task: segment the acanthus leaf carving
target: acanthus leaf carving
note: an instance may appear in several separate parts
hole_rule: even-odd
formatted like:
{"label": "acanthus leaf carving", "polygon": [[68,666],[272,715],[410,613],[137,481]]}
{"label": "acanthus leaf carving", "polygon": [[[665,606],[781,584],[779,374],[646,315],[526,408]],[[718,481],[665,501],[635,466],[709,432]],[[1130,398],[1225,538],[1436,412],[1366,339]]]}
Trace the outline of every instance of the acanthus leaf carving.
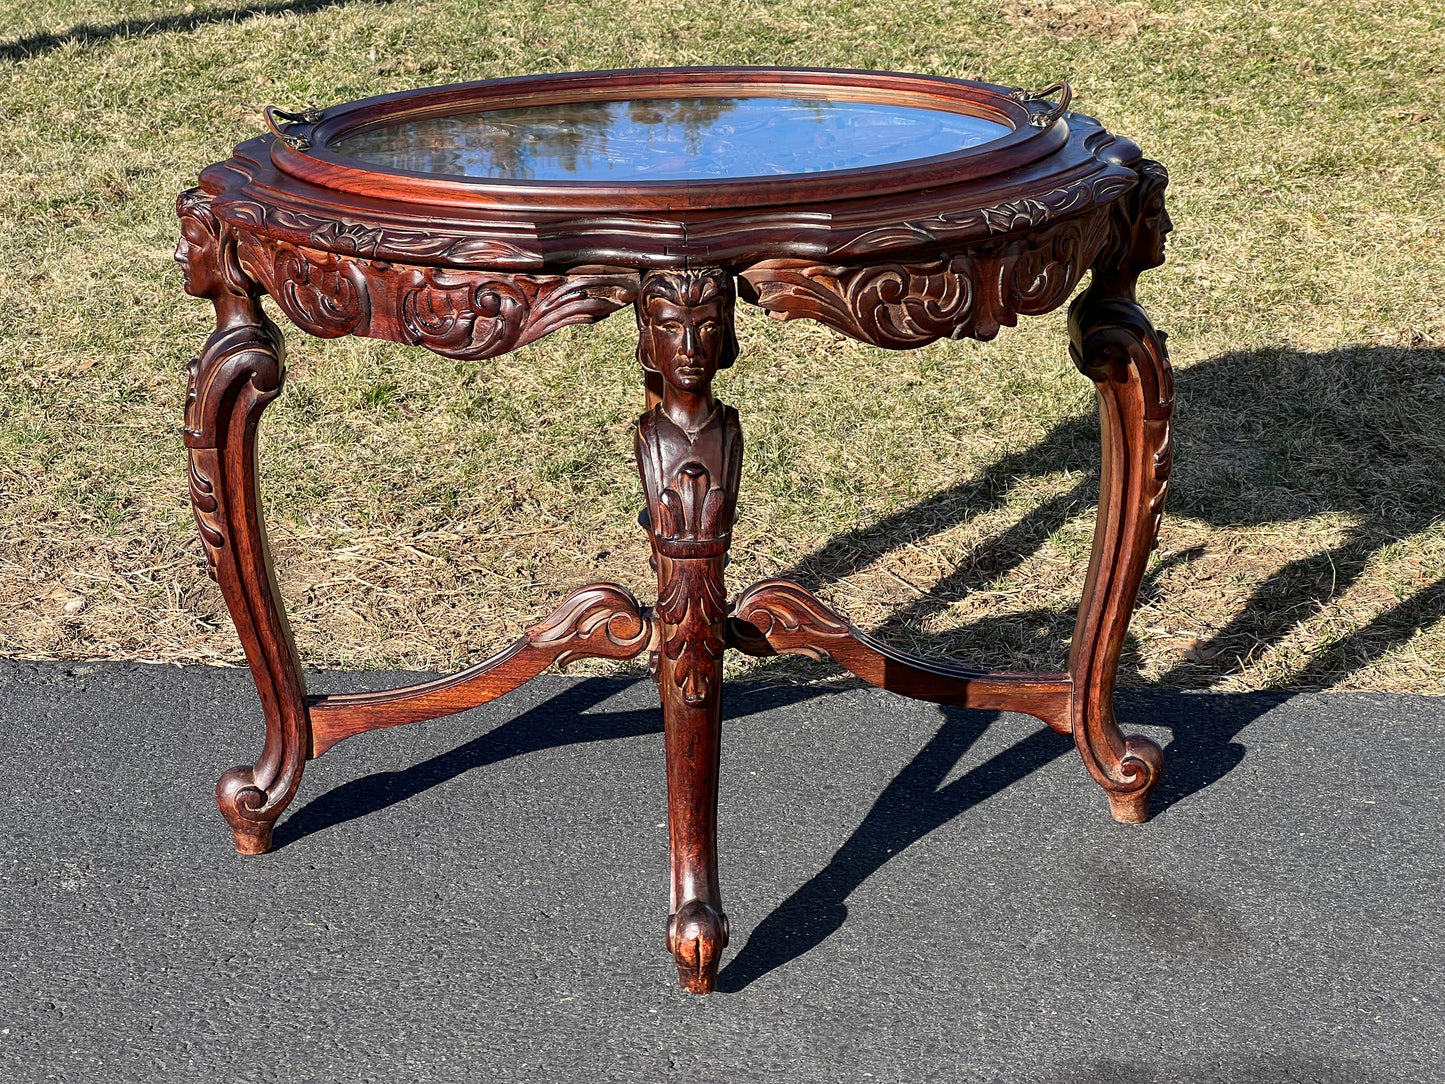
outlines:
{"label": "acanthus leaf carving", "polygon": [[827,656],[826,641],[854,641],[855,634],[850,625],[803,587],[789,580],[763,580],[748,588],[737,601],[733,610],[734,621],[743,624],[737,631],[745,641],[755,642],[754,629],[764,642],[769,642],[779,632],[808,634],[809,643],[771,644],[772,650],[801,655],[821,661]]}
{"label": "acanthus leaf carving", "polygon": [[307,250],[285,243],[275,243],[264,247],[252,237],[246,235],[241,246],[243,265],[264,284],[268,292],[292,321],[315,336],[332,338],[361,332],[370,327],[370,292],[364,276],[357,274],[354,262],[331,253]]}
{"label": "acanthus leaf carving", "polygon": [[733,363],[737,348],[733,326],[735,287],[731,276],[718,269],[688,272],[650,272],[643,278],[638,299],[639,360],[645,369],[663,377],[663,398],[639,419],[635,441],[638,465],[647,501],[647,516],[659,586],[656,608],[665,667],[688,707],[709,705],[721,671],[727,606],[723,572],[736,512],[743,446],[737,411],[712,397],[711,384],[718,369]]}
{"label": "acanthus leaf carving", "polygon": [[826,606],[814,595],[799,585],[787,580],[765,580],[753,585],[739,597],[734,610],[735,617],[754,626],[766,637],[778,626],[790,633],[805,629],[817,634],[846,636],[850,634],[850,625]]}
{"label": "acanthus leaf carving", "polygon": [[651,616],[627,589],[617,584],[598,583],[588,585],[571,593],[548,618],[526,630],[526,639],[535,647],[547,648],[566,647],[556,658],[557,664],[564,669],[570,662],[583,657],[624,659],[631,658],[646,648],[654,633]]}
{"label": "acanthus leaf carving", "polygon": [[189,486],[193,515],[203,542],[209,574],[212,579],[216,579],[218,563],[217,551],[225,546],[225,532],[213,479],[219,469],[218,454],[214,449],[191,448],[189,452]]}
{"label": "acanthus leaf carving", "polygon": [[659,406],[641,418],[637,435],[637,455],[648,503],[648,516],[659,580],[659,595],[655,609],[661,632],[661,653],[672,663],[671,674],[688,705],[705,704],[726,647],[722,632],[728,609],[723,574],[734,519],[742,453],[741,431],[735,410],[719,403],[701,431],[691,434],[679,428]]}
{"label": "acanthus leaf carving", "polygon": [[662,630],[661,652],[673,665],[672,674],[686,704],[701,705],[707,703],[717,668],[726,648],[721,626],[728,613],[720,559],[667,559],[669,575],[660,590],[656,611]]}
{"label": "acanthus leaf carving", "polygon": [[821,265],[799,260],[769,260],[749,268],[741,274],[752,288],[758,305],[779,319],[811,318],[863,342],[895,349],[904,349],[923,345],[971,326],[974,291],[973,277],[959,259],[941,260],[909,265],[889,263],[860,266]]}
{"label": "acanthus leaf carving", "polygon": [[353,334],[424,346],[446,357],[474,360],[499,356],[571,324],[597,322],[630,302],[636,294],[637,274],[614,267],[582,267],[565,274],[540,275],[494,271],[458,270],[368,260],[245,234],[240,239],[241,263],[293,322],[308,332],[325,338]]}
{"label": "acanthus leaf carving", "polygon": [[217,447],[222,436],[220,419],[230,398],[245,392],[255,399],[258,410],[278,395],[284,380],[284,344],[278,329],[258,311],[254,316],[259,322],[234,325],[217,331],[209,338],[204,354],[188,366],[188,386],[184,417],[184,438],[189,447]]}
{"label": "acanthus leaf carving", "polygon": [[1136,184],[1134,171],[1112,165],[1101,172],[1042,193],[989,206],[941,213],[865,232],[828,252],[830,259],[841,262],[874,258],[886,252],[946,245],[957,246],[1002,235],[1034,230],[1053,222],[1111,205]]}
{"label": "acanthus leaf carving", "polygon": [[429,260],[461,264],[473,263],[503,268],[528,269],[542,266],[543,255],[517,244],[493,237],[478,236],[476,231],[460,227],[454,232],[439,228],[424,230],[369,224],[327,217],[270,205],[252,199],[231,197],[220,202],[229,219],[268,235],[289,235],[294,244],[305,236],[306,246],[361,258],[401,262]]}
{"label": "acanthus leaf carving", "polygon": [[759,306],[781,319],[811,318],[864,342],[891,349],[915,348],[944,337],[992,339],[1002,326],[1014,326],[1019,315],[1047,312],[1064,301],[1109,238],[1108,215],[1102,209],[1068,218],[1034,234],[973,246],[958,254],[916,263],[823,264],[787,259],[763,261],[741,272]]}

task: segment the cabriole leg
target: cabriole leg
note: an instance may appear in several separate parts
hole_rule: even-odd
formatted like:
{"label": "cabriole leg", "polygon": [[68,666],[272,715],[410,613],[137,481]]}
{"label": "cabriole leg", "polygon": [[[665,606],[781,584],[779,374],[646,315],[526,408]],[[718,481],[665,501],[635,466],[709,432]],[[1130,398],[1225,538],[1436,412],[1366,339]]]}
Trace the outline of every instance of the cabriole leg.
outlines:
{"label": "cabriole leg", "polygon": [[185,442],[189,452],[191,501],[212,576],[219,584],[240,637],[262,702],[266,723],[266,738],[257,762],[226,771],[217,785],[217,804],[232,829],[238,852],[257,855],[270,849],[274,823],[295,795],[312,744],[303,677],[274,577],[259,498],[256,470],[256,429],[263,410],[280,392],[284,374],[284,345],[279,330],[262,312],[256,285],[242,272],[228,228],[214,215],[205,196],[194,189],[179,198],[182,238],[175,255],[186,273],[188,293],[212,300],[218,324],[201,357],[192,363],[185,413]]}
{"label": "cabriole leg", "polygon": [[1134,295],[1138,274],[1163,262],[1164,238],[1172,227],[1162,201],[1167,175],[1161,165],[1144,159],[1135,165],[1141,182],[1115,212],[1112,243],[1095,264],[1091,286],[1073,302],[1070,311],[1071,356],[1081,371],[1095,382],[1099,395],[1102,447],[1101,489],[1090,565],[1071,649],[1069,669],[1074,685],[1071,724],[1078,750],[1091,775],[1105,789],[1116,821],[1139,824],[1148,818],[1148,799],[1164,768],[1159,746],[1145,737],[1124,738],[1114,718],[1113,695],[1121,650],[1150,551],[1156,546],[1171,463],[1172,377],[1163,335],[1155,330]]}
{"label": "cabriole leg", "polygon": [[639,420],[636,437],[637,458],[647,500],[647,517],[660,593],[655,611],[660,635],[650,663],[660,691],[664,716],[672,885],[666,942],[675,959],[683,987],[695,995],[711,992],[728,932],[719,886],[716,837],[724,628],[727,610],[723,573],[734,520],[743,443],[736,412],[712,398],[711,384],[717,369],[734,361],[736,349],[733,327],[734,285],[731,276],[717,269],[692,272],[652,272],[644,275],[636,304],[639,330],[639,357],[653,388],[661,377],[660,399]]}

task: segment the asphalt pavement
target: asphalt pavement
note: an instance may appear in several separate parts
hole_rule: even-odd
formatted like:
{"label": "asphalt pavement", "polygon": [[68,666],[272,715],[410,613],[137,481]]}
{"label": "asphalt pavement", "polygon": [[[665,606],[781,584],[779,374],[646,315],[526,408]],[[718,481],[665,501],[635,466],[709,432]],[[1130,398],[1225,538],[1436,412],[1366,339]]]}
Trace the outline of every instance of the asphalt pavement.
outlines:
{"label": "asphalt pavement", "polygon": [[[648,682],[548,677],[467,714],[352,738],[311,764],[269,856],[238,857],[211,796],[217,775],[259,749],[259,707],[246,670],[0,661],[0,930],[0,1081],[154,1082],[751,1081],[993,1081],[1029,1084],[1436,1084],[1445,1079],[1445,699],[1371,694],[1119,694],[1119,716],[1166,745],[1167,769],[1148,825],[1118,826],[1068,741],[1025,716],[943,709],[860,687],[730,685],[726,695],[720,838],[724,897],[733,935],[715,995],[682,995],[663,943],[667,890],[664,771],[656,692]],[[311,674],[312,691],[388,687],[404,675]]]}

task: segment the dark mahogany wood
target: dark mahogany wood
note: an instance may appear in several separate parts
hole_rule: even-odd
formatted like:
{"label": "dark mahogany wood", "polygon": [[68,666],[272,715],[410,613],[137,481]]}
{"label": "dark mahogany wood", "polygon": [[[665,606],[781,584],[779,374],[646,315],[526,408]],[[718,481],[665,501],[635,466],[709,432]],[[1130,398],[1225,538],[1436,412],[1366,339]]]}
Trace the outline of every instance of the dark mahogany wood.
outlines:
{"label": "dark mahogany wood", "polygon": [[1015,711],[1033,715],[1061,734],[1071,733],[1072,679],[1068,673],[983,671],[917,658],[884,644],[850,624],[797,584],[784,580],[764,580],[746,589],[736,602],[727,632],[728,644],[750,655],[800,654],[817,659],[829,657],[872,685],[916,699],[970,708]]}
{"label": "dark mahogany wood", "polygon": [[[988,85],[928,76],[874,71],[728,67],[569,73],[495,80],[404,92],[350,103],[294,119],[270,146],[270,160],[286,175],[333,191],[430,206],[477,207],[528,212],[587,209],[608,212],[646,208],[682,211],[804,204],[925,189],[1014,172],[1062,148],[1068,140],[1065,128],[1030,121],[1051,115],[1053,103]],[[510,179],[454,178],[363,164],[330,148],[352,132],[429,117],[560,103],[678,97],[733,97],[746,90],[825,98],[844,92],[848,98],[939,108],[1004,121],[1014,130],[999,141],[908,163],[908,168],[880,167],[735,179],[610,184]]]}
{"label": "dark mahogany wood", "polygon": [[578,658],[630,659],[646,649],[654,635],[653,617],[625,588],[614,584],[590,584],[571,593],[547,619],[529,628],[515,643],[490,658],[450,676],[382,692],[338,694],[313,698],[310,703],[314,756],[319,756],[344,738],[381,728],[432,719],[475,708],[518,688],[556,662],[561,667]]}
{"label": "dark mahogany wood", "polygon": [[1148,797],[1163,769],[1160,747],[1146,737],[1124,738],[1113,717],[1113,692],[1120,653],[1149,554],[1157,543],[1172,458],[1173,379],[1163,335],[1155,330],[1134,294],[1139,273],[1164,263],[1165,237],[1173,228],[1163,202],[1168,173],[1155,162],[1140,165],[1140,183],[1114,210],[1110,244],[1096,261],[1091,285],[1069,308],[1070,354],[1081,371],[1095,382],[1099,394],[1102,448],[1101,490],[1091,559],[1071,648],[1069,669],[1076,685],[1071,727],[1085,767],[1107,792],[1115,820],[1132,824],[1148,819]]}
{"label": "dark mahogany wood", "polygon": [[261,311],[258,286],[240,269],[234,237],[211,212],[208,201],[188,192],[178,203],[183,235],[175,255],[185,271],[187,292],[213,301],[217,326],[201,357],[190,365],[184,433],[188,453],[191,501],[212,577],[218,581],[241,639],[259,693],[266,722],[265,742],[256,763],[227,770],[218,783],[217,800],[242,854],[268,851],[274,823],[296,792],[311,743],[305,684],[275,581],[261,511],[256,473],[256,430],[262,411],[280,392],[284,376],[284,344],[278,329]]}
{"label": "dark mahogany wood", "polygon": [[[735,270],[776,258],[856,264],[961,253],[974,242],[1003,239],[1105,207],[1134,186],[1139,148],[1078,113],[1054,118],[1054,104],[994,85],[892,73],[756,68],[568,74],[435,88],[331,107],[284,129],[304,150],[267,135],[239,145],[230,159],[202,171],[200,188],[214,199],[217,215],[246,232],[308,250],[414,267],[522,271],[614,264],[640,269],[719,265]],[[999,141],[920,163],[709,184],[661,182],[608,185],[513,180],[494,182],[381,170],[336,154],[327,144],[368,126],[451,111],[556,101],[559,95],[585,100],[610,100],[644,93],[731,93],[751,87],[818,95],[861,86],[872,96],[902,104],[949,107],[1013,125],[1015,133]]]}
{"label": "dark mahogany wood", "polygon": [[[1139,273],[1163,262],[1166,171],[1091,119],[1067,111],[1069,88],[1056,101],[979,83],[895,74],[825,70],[709,68],[538,76],[416,91],[299,114],[267,113],[274,134],[244,143],[179,200],[187,291],[214,304],[217,329],[192,367],[185,419],[193,505],[208,559],[240,634],[265,712],[266,738],[257,760],[223,775],[217,800],[243,854],[267,850],[275,821],[295,794],[305,762],[350,736],[477,707],[576,657],[626,659],[647,652],[664,714],[672,884],[666,940],[687,991],[711,991],[728,934],[716,862],[723,652],[825,654],[873,685],[930,702],[1030,713],[1073,739],[1119,821],[1142,821],[1163,760],[1153,741],[1124,737],[1113,716],[1114,679],[1130,615],[1160,520],[1171,461],[1172,382],[1164,343],[1135,298]],[[651,609],[613,583],[581,587],[506,650],[457,674],[386,692],[308,697],[272,572],[257,489],[254,440],[261,411],[282,389],[285,347],[259,300],[266,293],[294,324],[317,336],[363,335],[422,346],[447,358],[487,358],[633,305],[646,393],[635,441],[659,599]],[[1061,307],[1089,271],[1093,279],[1070,307],[1071,356],[1099,390],[1104,459],[1097,529],[1067,673],[990,672],[913,657],[872,639],[797,585],[773,579],[753,585],[729,609],[723,576],[737,505],[743,442],[737,412],[713,398],[713,376],[736,357],[733,308],[738,295],[780,319],[811,318],[872,345],[905,350],[945,337],[989,339],[1020,317]],[[332,148],[342,137],[407,120],[507,106],[678,96],[729,97],[765,91],[939,108],[1004,124],[1004,136],[983,146],[894,165],[767,178],[620,184],[460,178],[371,167]]]}
{"label": "dark mahogany wood", "polygon": [[662,377],[661,399],[639,419],[636,435],[637,461],[647,502],[647,522],[658,583],[658,644],[649,661],[662,699],[667,766],[672,888],[666,943],[675,958],[683,987],[694,994],[711,992],[729,932],[718,881],[716,833],[721,720],[721,692],[727,600],[723,577],[735,514],[744,447],[737,412],[712,397],[712,381],[719,368],[732,364],[738,352],[733,328],[735,288],[732,276],[718,268],[687,272],[658,271],[644,274],[636,306],[639,334],[638,358],[646,372]]}

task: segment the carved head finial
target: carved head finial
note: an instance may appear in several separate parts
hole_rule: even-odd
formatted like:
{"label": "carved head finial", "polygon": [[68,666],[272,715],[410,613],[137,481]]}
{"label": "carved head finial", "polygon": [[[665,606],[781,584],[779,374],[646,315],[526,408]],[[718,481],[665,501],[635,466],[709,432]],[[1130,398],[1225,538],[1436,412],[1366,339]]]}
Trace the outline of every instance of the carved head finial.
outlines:
{"label": "carved head finial", "polygon": [[1136,276],[1145,270],[1159,266],[1164,262],[1166,237],[1175,228],[1165,205],[1164,193],[1169,177],[1163,164],[1143,158],[1134,166],[1139,178],[1138,184],[1115,204],[1113,209],[1114,239],[1095,266],[1126,270]]}
{"label": "carved head finial", "polygon": [[733,323],[735,290],[731,274],[718,269],[680,271],[649,271],[642,276],[636,307],[639,334],[638,359],[645,370],[660,373],[668,384],[686,391],[704,391],[719,369],[732,365],[738,353]]}
{"label": "carved head finial", "polygon": [[1145,159],[1139,166],[1140,184],[1139,208],[1133,243],[1126,259],[1141,271],[1162,265],[1165,260],[1165,248],[1167,236],[1175,228],[1166,206],[1164,194],[1169,179],[1167,171],[1161,163]]}
{"label": "carved head finial", "polygon": [[197,188],[182,192],[177,201],[177,211],[181,224],[181,236],[173,256],[185,274],[185,289],[190,295],[214,299],[221,293],[244,295],[248,292],[247,280],[239,266],[234,239],[214,212],[210,199]]}

